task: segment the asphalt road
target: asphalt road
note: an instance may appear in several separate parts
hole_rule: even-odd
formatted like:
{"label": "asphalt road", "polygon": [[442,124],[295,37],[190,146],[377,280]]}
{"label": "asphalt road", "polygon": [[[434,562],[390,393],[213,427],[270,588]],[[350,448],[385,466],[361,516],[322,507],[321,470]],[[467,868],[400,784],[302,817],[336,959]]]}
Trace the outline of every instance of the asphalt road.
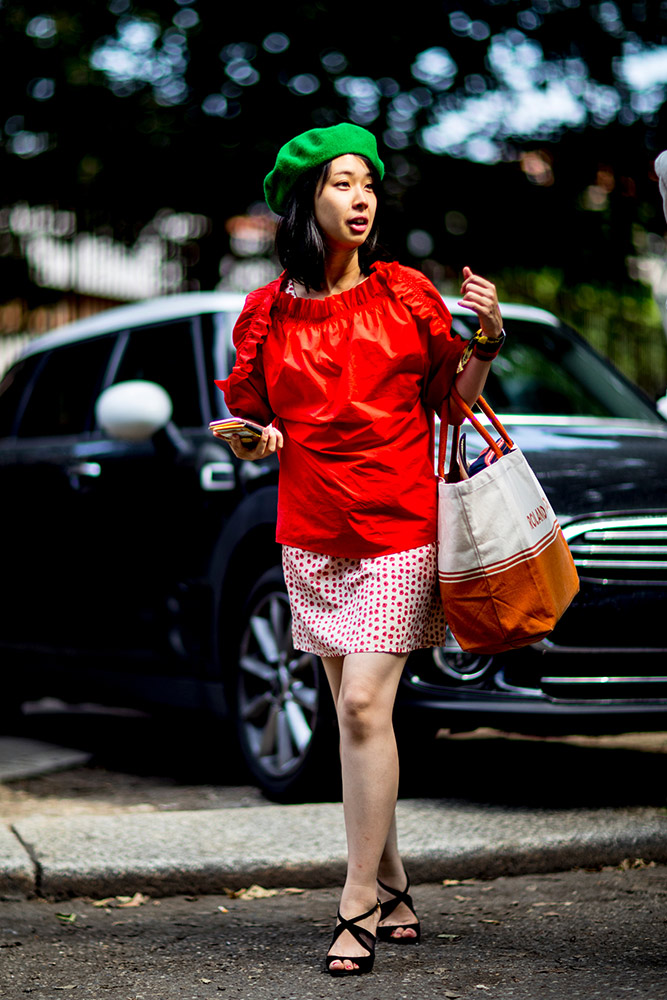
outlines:
{"label": "asphalt road", "polygon": [[580,998],[610,1000],[663,1000],[667,992],[666,923],[667,867],[651,866],[625,870],[621,868],[416,886],[414,895],[424,926],[424,940],[418,948],[379,944],[374,973],[345,982],[323,974],[322,963],[329,943],[337,901],[335,890],[310,890],[251,899],[213,896],[133,900],[114,900],[20,901],[0,903],[0,997],[4,1000],[25,1000],[26,996],[49,1000],[70,996],[75,1000],[201,1000],[307,1000],[354,995],[362,1000],[458,1000],[531,1000]]}
{"label": "asphalt road", "polygon": [[[663,1000],[667,994],[667,868],[629,856],[627,864],[611,867],[417,885],[414,894],[424,925],[424,941],[417,949],[381,944],[374,974],[343,983],[321,972],[334,921],[338,889],[283,891],[254,898],[219,896],[111,899],[100,905],[100,899],[7,899],[0,901],[0,999],[11,1000],[33,996],[50,1000],[67,994],[82,1000],[207,1000],[222,996],[258,1000],[315,1000],[352,991],[363,1000],[433,1000],[583,998]],[[25,719],[15,735],[79,751],[65,769],[13,778],[0,783],[0,814],[10,823],[38,816],[62,818],[76,827],[78,816],[132,816],[136,814],[259,807],[271,810],[271,804],[251,785],[215,729],[134,715],[50,710],[44,705]],[[606,739],[533,740],[482,730],[474,735],[438,739],[429,758],[404,772],[403,795],[437,799],[536,820],[550,810],[576,810],[599,810],[601,823],[610,812],[664,811],[667,797],[664,775],[667,734],[637,734]]]}

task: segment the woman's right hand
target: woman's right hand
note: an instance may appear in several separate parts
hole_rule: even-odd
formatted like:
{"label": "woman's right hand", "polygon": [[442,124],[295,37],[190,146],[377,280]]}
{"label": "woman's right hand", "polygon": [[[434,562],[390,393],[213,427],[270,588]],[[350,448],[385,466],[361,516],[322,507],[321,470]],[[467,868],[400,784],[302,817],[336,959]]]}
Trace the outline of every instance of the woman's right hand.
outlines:
{"label": "woman's right hand", "polygon": [[239,459],[253,461],[266,457],[283,447],[283,436],[280,430],[271,425],[263,429],[262,435],[253,448],[246,447],[238,434],[232,435],[227,441],[233,452]]}

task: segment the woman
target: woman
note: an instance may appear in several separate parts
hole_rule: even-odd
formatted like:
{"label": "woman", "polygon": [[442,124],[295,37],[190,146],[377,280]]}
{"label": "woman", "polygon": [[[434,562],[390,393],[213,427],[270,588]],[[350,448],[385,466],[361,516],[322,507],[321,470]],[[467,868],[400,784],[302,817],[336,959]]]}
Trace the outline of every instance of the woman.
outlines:
{"label": "woman", "polygon": [[326,968],[333,975],[361,974],[372,969],[376,937],[408,945],[420,941],[420,930],[398,848],[394,813],[398,786],[398,763],[391,711],[408,651],[444,643],[445,625],[438,596],[436,564],[436,484],[433,468],[433,413],[446,405],[449,422],[461,422],[461,415],[446,400],[453,381],[464,400],[472,403],[482,390],[490,364],[505,338],[494,285],[464,268],[461,304],[477,314],[481,328],[472,347],[450,333],[451,318],[434,286],[418,271],[372,260],[376,242],[378,191],[384,171],[372,133],[352,124],[305,132],[282,147],[264,185],[268,206],[281,217],[276,242],[284,273],[275,281],[250,295],[233,333],[238,357],[231,376],[221,383],[230,412],[265,424],[261,440],[249,451],[236,436],[230,444],[237,457],[253,461],[280,450],[277,540],[283,545],[283,564],[292,609],[294,647],[321,655],[339,720],[344,812],[348,847],[348,870]]}

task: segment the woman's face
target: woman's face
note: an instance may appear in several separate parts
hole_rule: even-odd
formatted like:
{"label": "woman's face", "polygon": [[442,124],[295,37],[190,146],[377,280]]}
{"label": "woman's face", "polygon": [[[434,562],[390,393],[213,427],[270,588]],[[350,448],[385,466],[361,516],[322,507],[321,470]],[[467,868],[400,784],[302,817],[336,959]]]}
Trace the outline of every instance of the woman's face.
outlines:
{"label": "woman's face", "polygon": [[317,189],[314,204],[315,218],[324,236],[327,247],[331,250],[349,250],[362,245],[371,232],[377,207],[377,197],[372,176],[365,162],[354,154],[346,154],[332,160],[327,178]]}

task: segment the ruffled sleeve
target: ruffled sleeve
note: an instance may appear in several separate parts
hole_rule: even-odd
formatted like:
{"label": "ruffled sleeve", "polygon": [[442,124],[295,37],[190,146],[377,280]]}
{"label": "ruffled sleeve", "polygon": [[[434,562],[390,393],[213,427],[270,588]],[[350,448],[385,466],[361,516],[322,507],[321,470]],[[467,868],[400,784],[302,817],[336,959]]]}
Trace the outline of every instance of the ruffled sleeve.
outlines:
{"label": "ruffled sleeve", "polygon": [[451,332],[451,315],[440,294],[430,280],[420,272],[404,266],[394,264],[387,267],[392,270],[392,287],[412,313],[419,327],[424,346],[425,363],[423,395],[426,406],[439,413],[456,377],[458,366],[467,342],[457,334]]}
{"label": "ruffled sleeve", "polygon": [[247,298],[233,331],[233,342],[237,352],[235,365],[230,375],[225,380],[215,380],[215,384],[223,391],[228,410],[234,415],[252,419],[264,425],[269,424],[274,416],[269,404],[264,372],[261,346],[269,332],[271,321],[271,309],[280,289],[282,277],[251,293]]}

